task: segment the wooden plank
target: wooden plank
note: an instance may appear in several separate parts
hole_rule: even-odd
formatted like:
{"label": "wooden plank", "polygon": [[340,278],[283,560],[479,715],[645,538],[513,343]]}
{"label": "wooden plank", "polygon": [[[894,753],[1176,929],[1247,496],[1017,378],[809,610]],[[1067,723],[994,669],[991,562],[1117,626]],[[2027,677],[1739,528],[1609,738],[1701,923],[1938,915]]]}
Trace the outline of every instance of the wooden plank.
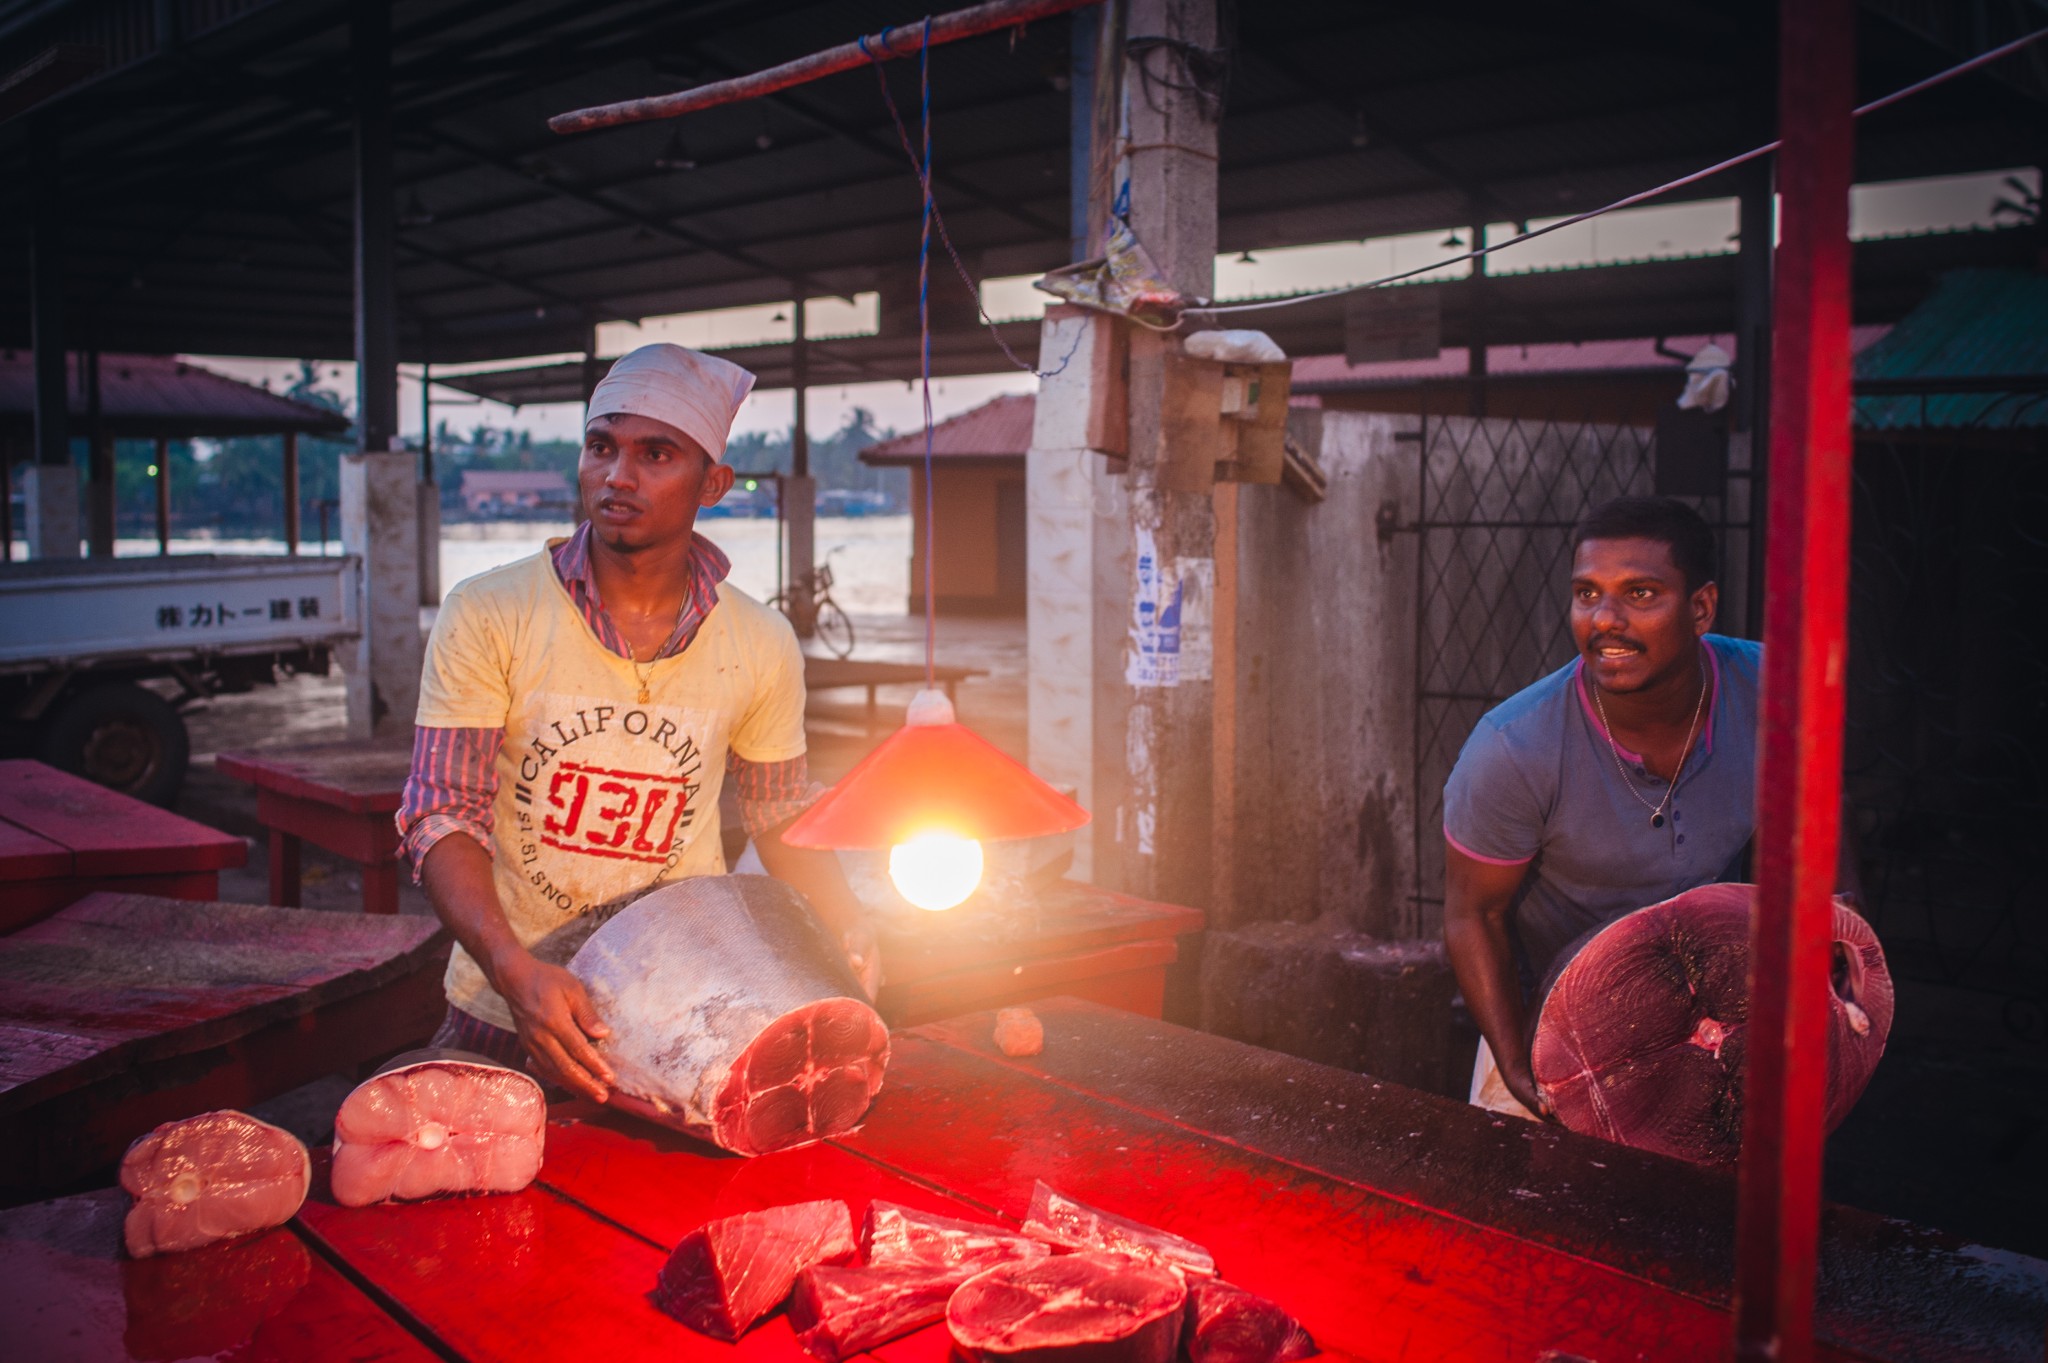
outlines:
{"label": "wooden plank", "polygon": [[71,850],[77,875],[157,874],[239,867],[246,862],[247,848],[242,840],[28,759],[0,761],[0,819]]}
{"label": "wooden plank", "polygon": [[410,746],[341,744],[217,754],[216,767],[225,775],[251,783],[258,788],[360,814],[396,812],[410,765]]}
{"label": "wooden plank", "polygon": [[67,848],[11,822],[0,819],[0,883],[9,884],[67,876],[73,869],[73,856]]}
{"label": "wooden plank", "polygon": [[317,1161],[315,1193],[300,1213],[299,1223],[315,1241],[340,1258],[385,1302],[392,1303],[437,1338],[452,1355],[473,1363],[543,1359],[602,1359],[609,1363],[748,1363],[752,1360],[792,1363],[801,1357],[785,1321],[777,1320],[731,1345],[708,1339],[655,1309],[648,1297],[667,1252],[539,1185],[515,1194],[349,1209],[335,1205],[324,1188],[324,1159]]}
{"label": "wooden plank", "polygon": [[1173,938],[1203,929],[1205,917],[1200,910],[1142,899],[1063,879],[1024,903],[996,908],[966,906],[951,913],[921,917],[913,930],[881,924],[881,946],[890,982],[907,985],[956,971],[1100,949],[1120,943]]}
{"label": "wooden plank", "polygon": [[95,892],[142,895],[202,902],[217,901],[219,893],[219,872],[208,870],[151,875],[67,876],[61,879],[20,882],[8,885],[0,896],[0,935],[41,920]]}
{"label": "wooden plank", "polygon": [[1190,1131],[917,1035],[900,1035],[886,1087],[860,1132],[833,1142],[914,1178],[1016,1217],[1025,1209],[1035,1177],[1080,1198],[1187,1236],[1211,1248],[1225,1276],[1278,1300],[1330,1347],[1367,1359],[1438,1357],[1525,1363],[1548,1348],[1600,1359],[1719,1360],[1726,1348],[1729,1318],[1708,1303],[1608,1268]]}
{"label": "wooden plank", "polygon": [[424,1363],[436,1355],[286,1229],[185,1254],[127,1261],[119,1245],[126,1195],[110,1190],[0,1212],[0,1325],[11,1357],[43,1363],[93,1363],[233,1356],[240,1363],[296,1363],[315,1358],[349,1359],[353,1363]]}
{"label": "wooden plank", "polygon": [[432,919],[375,917],[95,893],[46,920],[0,938],[0,1024],[98,1039],[104,1044],[92,1060],[36,1070],[35,1057],[12,1056],[0,1065],[34,1072],[0,1090],[0,1113],[9,1113],[124,1066],[221,1045],[279,1019],[300,1016],[430,967],[446,953],[447,935]]}
{"label": "wooden plank", "polygon": [[[1166,967],[1177,958],[1177,945],[1172,938],[1123,942],[1094,951],[1074,951],[1057,956],[993,962],[918,980],[902,981],[890,974],[877,999],[877,1008],[892,1027],[915,1025],[967,1012],[1092,990],[1108,979],[1123,982],[1105,1001],[1129,997],[1129,1007],[1155,1017],[1161,1013]],[[893,959],[885,945],[882,954],[886,972],[893,972]]]}

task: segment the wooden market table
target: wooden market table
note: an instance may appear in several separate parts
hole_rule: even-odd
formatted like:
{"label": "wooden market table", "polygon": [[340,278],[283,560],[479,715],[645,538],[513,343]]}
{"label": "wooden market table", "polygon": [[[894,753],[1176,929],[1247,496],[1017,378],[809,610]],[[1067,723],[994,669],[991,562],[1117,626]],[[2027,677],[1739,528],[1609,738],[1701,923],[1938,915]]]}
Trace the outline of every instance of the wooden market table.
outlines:
{"label": "wooden market table", "polygon": [[[96,1195],[0,1213],[0,1331],[34,1358],[149,1358],[232,1353],[237,1360],[408,1359],[802,1363],[787,1321],[776,1316],[731,1346],[698,1335],[656,1311],[647,1295],[669,1247],[708,1218],[814,1198],[844,1198],[858,1217],[875,1197],[974,1217],[1019,1218],[1039,1177],[1074,1196],[1200,1240],[1229,1279],[1274,1298],[1299,1317],[1335,1360],[1474,1359],[1532,1363],[1551,1349],[1598,1362],[1720,1360],[1728,1347],[1733,1178],[1091,1004],[1045,1004],[1046,1053],[1012,1062],[992,1051],[988,1013],[898,1033],[886,1084],[861,1131],[828,1143],[744,1161],[623,1115],[568,1103],[554,1110],[540,1183],[522,1194],[348,1210],[334,1205],[317,1174],[314,1195],[291,1226],[250,1241],[133,1265],[117,1257],[118,1195]],[[1823,1359],[2038,1360],[2048,1315],[2048,1266],[1838,1206],[1827,1211],[1818,1330]],[[883,1363],[943,1363],[949,1343],[940,1325],[875,1350]]]}
{"label": "wooden market table", "polygon": [[435,921],[95,893],[39,922],[0,937],[0,1195],[63,1186],[116,1162],[132,1140],[164,1121],[223,1106],[245,1106],[418,1043],[431,1034],[445,1012],[441,985],[450,939]]}
{"label": "wooden market table", "polygon": [[[853,687],[864,688],[866,695],[866,725],[872,733],[880,726],[877,694],[878,688],[885,685],[922,685],[928,674],[922,664],[848,658],[844,659],[806,655],[804,660],[806,692]],[[958,682],[974,676],[987,675],[986,669],[939,665],[931,673],[949,699],[957,701]]]}
{"label": "wooden market table", "polygon": [[257,793],[257,818],[268,834],[270,904],[297,907],[301,894],[301,845],[304,841],[353,861],[360,867],[363,911],[373,914],[396,914],[402,853],[394,821],[410,766],[410,741],[406,745],[334,743],[287,749],[218,754],[215,765],[224,775],[253,784]]}
{"label": "wooden market table", "polygon": [[33,760],[0,760],[0,933],[38,920],[98,889],[198,900],[217,899],[219,871],[245,865],[248,846],[240,839]]}

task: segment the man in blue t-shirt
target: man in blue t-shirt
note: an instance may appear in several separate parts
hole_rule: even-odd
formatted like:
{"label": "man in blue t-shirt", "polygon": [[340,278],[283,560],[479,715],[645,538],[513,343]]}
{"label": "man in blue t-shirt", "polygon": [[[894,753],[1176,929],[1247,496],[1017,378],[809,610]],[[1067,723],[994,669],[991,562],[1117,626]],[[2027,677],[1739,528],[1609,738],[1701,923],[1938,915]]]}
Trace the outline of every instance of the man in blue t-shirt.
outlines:
{"label": "man in blue t-shirt", "polygon": [[1628,913],[1704,883],[1738,879],[1753,828],[1760,646],[1712,634],[1718,602],[1713,535],[1695,511],[1670,499],[1628,497],[1594,509],[1574,530],[1570,617],[1578,658],[1485,714],[1467,741],[1445,789],[1445,939],[1457,981],[1484,1037],[1475,1066],[1472,1102],[1529,1117],[1544,1110],[1530,1071],[1527,995],[1575,939]]}

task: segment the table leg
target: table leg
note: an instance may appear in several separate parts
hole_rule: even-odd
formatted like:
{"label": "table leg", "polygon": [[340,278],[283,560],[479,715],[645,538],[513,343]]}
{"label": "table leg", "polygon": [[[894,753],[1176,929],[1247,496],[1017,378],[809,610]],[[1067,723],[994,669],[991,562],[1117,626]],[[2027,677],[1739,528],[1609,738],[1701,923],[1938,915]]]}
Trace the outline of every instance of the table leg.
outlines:
{"label": "table leg", "polygon": [[866,686],[866,724],[867,732],[871,735],[876,731],[878,722],[877,703],[877,687],[873,684]]}
{"label": "table leg", "polygon": [[300,871],[301,841],[299,837],[271,827],[268,831],[269,885],[269,903],[278,906],[298,907],[301,902],[301,878]]}
{"label": "table leg", "polygon": [[375,864],[365,864],[362,868],[362,900],[364,912],[372,914],[395,914],[398,910],[398,862],[387,861]]}

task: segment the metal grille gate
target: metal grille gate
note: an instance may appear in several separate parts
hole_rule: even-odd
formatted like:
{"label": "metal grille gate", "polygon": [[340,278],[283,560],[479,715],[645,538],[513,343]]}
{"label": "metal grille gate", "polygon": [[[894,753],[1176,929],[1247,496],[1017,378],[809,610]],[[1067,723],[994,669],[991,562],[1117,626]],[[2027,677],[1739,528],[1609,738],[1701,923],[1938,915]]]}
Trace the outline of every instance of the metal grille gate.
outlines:
{"label": "metal grille gate", "polygon": [[[1442,791],[1463,743],[1484,711],[1572,659],[1568,593],[1570,530],[1587,510],[1615,496],[1649,494],[1655,483],[1654,433],[1649,427],[1424,415],[1419,436],[1417,657],[1414,768],[1417,816],[1411,927],[1416,936],[1440,933],[1443,890]],[[1722,526],[1726,561],[1723,497],[1693,501],[1710,524]]]}

